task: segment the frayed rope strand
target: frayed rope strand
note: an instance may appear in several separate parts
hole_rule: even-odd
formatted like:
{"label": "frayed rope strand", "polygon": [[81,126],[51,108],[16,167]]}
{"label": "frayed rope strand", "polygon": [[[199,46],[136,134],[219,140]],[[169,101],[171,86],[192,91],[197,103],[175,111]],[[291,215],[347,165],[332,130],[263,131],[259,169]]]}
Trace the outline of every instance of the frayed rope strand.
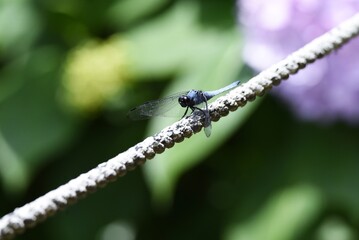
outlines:
{"label": "frayed rope strand", "polygon": [[[172,148],[176,142],[180,142],[198,132],[203,128],[203,119],[195,114],[181,120],[164,129],[159,133],[142,141],[133,147],[91,170],[83,174],[52,191],[21,207],[17,208],[12,212],[4,216],[0,220],[0,239],[10,239],[51,216],[90,193],[124,175],[129,171],[144,163],[147,159],[151,159],[157,154],[164,152],[166,148]],[[289,56],[284,60],[266,70],[221,98],[217,99],[210,107],[211,119],[216,122],[222,117],[227,115],[231,111],[235,111],[238,107],[242,107],[249,101],[255,100],[256,96],[261,96],[267,91],[301,69],[305,68],[307,64],[312,63],[318,59],[327,55],[332,51],[339,48],[351,39],[358,35],[359,31],[359,13],[353,17],[330,31],[314,40]]]}

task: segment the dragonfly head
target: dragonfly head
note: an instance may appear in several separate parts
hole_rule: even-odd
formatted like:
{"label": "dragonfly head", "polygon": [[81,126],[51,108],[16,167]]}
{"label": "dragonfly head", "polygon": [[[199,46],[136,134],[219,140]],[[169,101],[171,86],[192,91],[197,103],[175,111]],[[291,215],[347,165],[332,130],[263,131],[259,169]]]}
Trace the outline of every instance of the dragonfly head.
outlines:
{"label": "dragonfly head", "polygon": [[187,107],[191,106],[191,102],[190,98],[186,95],[183,95],[179,97],[178,100],[178,101],[182,108],[183,107]]}

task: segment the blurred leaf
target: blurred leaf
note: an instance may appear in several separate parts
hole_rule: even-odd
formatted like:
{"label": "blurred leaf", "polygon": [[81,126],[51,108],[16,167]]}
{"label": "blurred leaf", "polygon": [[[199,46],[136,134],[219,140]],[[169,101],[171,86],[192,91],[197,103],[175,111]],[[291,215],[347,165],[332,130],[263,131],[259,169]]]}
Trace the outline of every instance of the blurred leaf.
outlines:
{"label": "blurred leaf", "polygon": [[15,60],[11,62],[10,62],[1,69],[0,74],[0,103],[10,96],[11,95],[18,91],[23,85],[25,81],[25,75],[23,71],[19,71],[19,69],[23,69],[27,63],[29,59],[27,58],[29,58],[28,54],[26,54],[21,57],[19,57]]}
{"label": "blurred leaf", "polygon": [[330,218],[325,220],[325,221],[319,228],[317,234],[317,239],[320,240],[351,240],[358,239],[356,231],[357,230],[350,227],[346,222],[341,219],[337,217],[332,217]]}
{"label": "blurred leaf", "polygon": [[0,54],[17,54],[22,51],[27,50],[33,42],[39,33],[41,26],[40,22],[36,13],[28,1],[0,1],[0,27],[1,31],[0,38]]}
{"label": "blurred leaf", "polygon": [[[177,181],[180,176],[213,152],[234,132],[236,128],[242,124],[256,107],[257,102],[235,112],[231,114],[217,123],[213,123],[212,136],[207,138],[201,133],[167,151],[163,154],[157,156],[155,160],[145,166],[145,172],[154,197],[155,203],[159,205],[168,204],[172,196]],[[207,90],[219,88],[235,80],[242,66],[242,64],[239,56],[241,43],[238,37],[234,32],[229,31],[220,33],[203,33],[203,38],[202,45],[198,45],[195,52],[192,53],[192,60],[188,59],[188,70],[185,75],[175,81],[167,92],[174,92],[175,90],[202,89]],[[156,118],[151,121],[149,134],[157,132],[164,127],[170,125],[175,120],[167,118]]]}
{"label": "blurred leaf", "polygon": [[233,239],[238,240],[260,240],[264,239],[269,240],[286,240],[295,239],[315,221],[321,212],[323,206],[322,195],[317,189],[310,186],[300,185],[288,189],[274,195],[264,207],[248,221],[232,227],[227,233],[226,239],[231,240]]}
{"label": "blurred leaf", "polygon": [[29,177],[25,163],[20,159],[16,153],[6,141],[0,131],[0,174],[2,182],[2,187],[11,192],[18,192],[22,190],[27,183]]}
{"label": "blurred leaf", "polygon": [[[60,53],[56,49],[49,47],[46,47],[32,52],[24,65],[18,65],[19,68],[13,72],[13,76],[9,75],[12,78],[24,78],[25,80],[21,86],[16,91],[11,94],[4,94],[5,98],[0,102],[0,131],[2,134],[1,148],[8,150],[0,152],[0,165],[4,166],[12,164],[9,169],[14,172],[23,172],[25,168],[28,174],[35,170],[45,158],[49,154],[57,149],[61,148],[68,140],[72,133],[73,128],[76,122],[74,118],[64,113],[59,107],[56,100],[56,94],[59,71],[58,67],[62,58]],[[4,187],[8,190],[16,192],[24,188],[25,185],[19,186],[17,175],[3,174],[2,177],[7,185]],[[4,85],[11,83],[5,79]],[[9,155],[13,159],[17,161],[9,161]]]}
{"label": "blurred leaf", "polygon": [[[187,59],[193,57],[193,50],[197,47],[200,31],[199,24],[195,21],[199,11],[198,6],[195,1],[184,1],[179,3],[169,11],[164,13],[149,23],[135,29],[127,35],[132,45],[131,55],[133,59],[134,72],[138,80],[147,79],[150,77],[161,77],[171,75],[180,69],[185,64]],[[201,38],[202,42],[205,39]]]}
{"label": "blurred leaf", "polygon": [[167,0],[145,0],[147,1],[139,0],[120,0],[116,4],[112,6],[108,13],[110,21],[117,25],[128,25],[143,17],[152,13],[169,1]]}
{"label": "blurred leaf", "polygon": [[[179,1],[167,11],[157,17],[148,23],[138,27],[125,35],[127,37],[132,46],[130,55],[133,62],[134,74],[137,78],[136,80],[160,79],[164,77],[172,76],[182,70],[187,69],[189,65],[198,64],[194,67],[206,67],[206,64],[200,64],[201,61],[206,61],[206,56],[218,50],[210,44],[220,44],[226,36],[222,37],[221,34],[226,34],[230,32],[236,32],[236,26],[226,26],[225,28],[209,27],[203,23],[203,19],[201,19],[203,12],[202,5],[197,1]],[[200,53],[202,56],[195,55]]]}
{"label": "blurred leaf", "polygon": [[288,145],[282,155],[286,159],[290,159],[292,163],[288,167],[286,173],[292,179],[304,179],[312,183],[321,188],[331,202],[341,205],[353,219],[359,220],[359,192],[352,190],[357,188],[357,184],[359,180],[359,164],[358,159],[359,153],[358,144],[358,135],[354,128],[343,126],[320,127],[307,124],[298,125],[291,132],[287,139]]}

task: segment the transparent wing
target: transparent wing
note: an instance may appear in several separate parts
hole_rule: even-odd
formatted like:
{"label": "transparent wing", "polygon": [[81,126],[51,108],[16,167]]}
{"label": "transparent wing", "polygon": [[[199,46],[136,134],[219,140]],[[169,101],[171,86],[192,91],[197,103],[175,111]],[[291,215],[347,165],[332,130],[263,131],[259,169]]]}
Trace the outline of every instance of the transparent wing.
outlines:
{"label": "transparent wing", "polygon": [[149,101],[132,109],[128,112],[128,117],[132,119],[133,120],[138,120],[147,119],[154,116],[171,116],[171,114],[167,115],[169,111],[177,106],[180,107],[179,102],[178,104],[178,99],[181,95],[185,95],[189,92],[188,91],[184,92],[180,92],[160,99]]}

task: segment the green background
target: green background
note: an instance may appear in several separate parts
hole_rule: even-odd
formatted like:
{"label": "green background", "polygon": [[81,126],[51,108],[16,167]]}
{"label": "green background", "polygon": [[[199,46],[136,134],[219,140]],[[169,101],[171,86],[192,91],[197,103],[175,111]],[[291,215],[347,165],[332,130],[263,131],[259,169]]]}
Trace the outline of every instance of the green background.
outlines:
{"label": "green background", "polygon": [[[240,25],[236,25],[236,7],[234,1],[196,0],[179,1],[159,0],[88,1],[0,0],[0,216],[4,215],[93,168],[175,121],[170,118],[156,118],[148,121],[132,122],[125,117],[128,110],[145,101],[188,89],[210,90],[219,88],[239,79],[244,82],[255,74],[240,60],[243,45]],[[213,124],[212,135],[208,140],[202,132],[170,149],[124,177],[82,200],[23,234],[17,239],[225,239],[316,239],[321,240],[359,238],[359,193],[358,189],[359,169],[358,127],[343,124],[323,125],[319,123],[306,123],[296,119],[282,102],[269,94]],[[83,81],[92,83],[85,88],[75,84]],[[89,101],[80,104],[78,99]]]}

